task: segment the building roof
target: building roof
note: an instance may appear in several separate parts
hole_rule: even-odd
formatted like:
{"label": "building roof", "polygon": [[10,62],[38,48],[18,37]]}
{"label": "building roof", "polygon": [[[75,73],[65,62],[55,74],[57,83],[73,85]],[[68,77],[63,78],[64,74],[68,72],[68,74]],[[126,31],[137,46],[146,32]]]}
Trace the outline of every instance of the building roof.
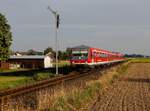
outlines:
{"label": "building roof", "polygon": [[45,56],[44,55],[38,56],[40,55],[25,55],[21,56],[10,56],[10,59],[44,59]]}

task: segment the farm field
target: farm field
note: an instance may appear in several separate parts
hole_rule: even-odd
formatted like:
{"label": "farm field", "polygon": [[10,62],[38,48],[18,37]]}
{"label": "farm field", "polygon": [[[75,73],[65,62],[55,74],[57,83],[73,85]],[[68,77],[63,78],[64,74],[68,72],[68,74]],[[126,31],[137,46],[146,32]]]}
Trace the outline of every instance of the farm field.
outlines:
{"label": "farm field", "polygon": [[150,58],[135,58],[130,60],[132,61],[130,62],[135,63],[150,63]]}
{"label": "farm field", "polygon": [[112,84],[112,86],[106,90],[101,92],[100,94],[96,101],[92,105],[89,109],[89,111],[149,111],[150,109],[150,63],[133,63],[128,69],[125,75],[124,75],[117,81]]}

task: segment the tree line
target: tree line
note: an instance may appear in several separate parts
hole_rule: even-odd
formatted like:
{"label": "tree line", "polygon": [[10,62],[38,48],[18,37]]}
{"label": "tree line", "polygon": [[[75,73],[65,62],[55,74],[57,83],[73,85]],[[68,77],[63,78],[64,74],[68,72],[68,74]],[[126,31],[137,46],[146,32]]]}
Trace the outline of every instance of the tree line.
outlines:
{"label": "tree line", "polygon": [[[33,49],[29,49],[29,50],[25,52],[17,51],[13,52],[15,51],[11,51],[11,55],[17,55],[17,53],[21,55],[48,55],[46,54],[50,53],[55,57],[56,57],[56,53],[54,49],[53,51],[53,48],[49,47],[47,47],[43,52],[34,50]],[[58,59],[62,60],[66,60],[69,59],[70,53],[71,53],[69,49],[68,48],[64,51],[59,50],[58,53]]]}
{"label": "tree line", "polygon": [[139,54],[125,54],[124,57],[131,58],[150,58],[150,56]]}

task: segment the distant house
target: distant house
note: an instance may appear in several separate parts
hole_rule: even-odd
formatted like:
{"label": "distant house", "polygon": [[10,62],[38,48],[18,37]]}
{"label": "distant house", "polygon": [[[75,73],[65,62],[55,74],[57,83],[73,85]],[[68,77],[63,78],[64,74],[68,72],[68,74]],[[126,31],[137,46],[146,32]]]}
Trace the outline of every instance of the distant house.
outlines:
{"label": "distant house", "polygon": [[46,68],[53,67],[53,63],[51,62],[53,62],[53,58],[51,54],[49,55],[43,56],[45,55],[40,56],[34,55],[29,55],[31,56],[26,55],[20,56],[22,55],[14,56],[10,56],[9,60],[7,61],[7,65],[3,63],[3,65],[0,65],[1,68],[12,69],[22,68],[23,69],[33,69]]}

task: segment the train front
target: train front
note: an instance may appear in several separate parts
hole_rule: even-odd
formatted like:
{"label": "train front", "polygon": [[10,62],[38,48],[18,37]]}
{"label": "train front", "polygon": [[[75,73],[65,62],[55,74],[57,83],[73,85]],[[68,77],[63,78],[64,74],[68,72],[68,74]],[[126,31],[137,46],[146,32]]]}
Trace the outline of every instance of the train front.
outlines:
{"label": "train front", "polygon": [[89,47],[85,47],[81,46],[83,47],[72,48],[71,53],[70,63],[73,65],[88,65],[89,59]]}

